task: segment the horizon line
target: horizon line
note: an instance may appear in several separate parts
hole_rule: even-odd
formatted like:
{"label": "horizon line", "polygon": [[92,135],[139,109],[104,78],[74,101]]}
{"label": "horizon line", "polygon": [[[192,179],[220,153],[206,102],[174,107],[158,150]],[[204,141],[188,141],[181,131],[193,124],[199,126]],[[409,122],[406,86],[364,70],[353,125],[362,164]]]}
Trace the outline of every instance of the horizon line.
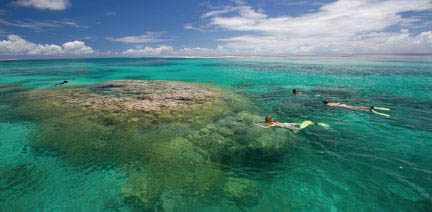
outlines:
{"label": "horizon line", "polygon": [[189,55],[169,56],[124,56],[112,57],[108,56],[104,57],[76,57],[60,58],[62,57],[45,58],[41,57],[37,58],[0,58],[0,62],[3,61],[31,60],[57,60],[80,59],[103,59],[126,58],[134,59],[143,58],[191,58],[189,59],[198,58],[290,58],[313,57],[364,57],[371,56],[376,57],[389,58],[392,56],[409,56],[407,57],[414,56],[412,57],[419,56],[431,56],[432,58],[432,53],[402,53],[398,54],[302,54],[298,55],[294,54],[278,55],[232,55],[210,56],[191,56]]}

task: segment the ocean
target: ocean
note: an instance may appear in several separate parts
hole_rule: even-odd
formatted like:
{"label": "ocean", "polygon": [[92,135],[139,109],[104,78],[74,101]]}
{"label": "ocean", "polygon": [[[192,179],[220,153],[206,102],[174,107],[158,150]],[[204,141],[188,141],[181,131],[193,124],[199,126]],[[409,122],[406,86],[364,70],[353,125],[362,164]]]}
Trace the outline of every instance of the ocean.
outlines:
{"label": "ocean", "polygon": [[[209,58],[126,58],[0,61],[0,211],[291,211],[432,211],[432,58],[426,57],[322,57]],[[148,126],[139,118],[135,125],[130,118],[117,122],[114,117],[107,122],[108,112],[97,116],[90,112],[79,113],[80,118],[69,117],[45,105],[50,99],[43,100],[46,95],[60,95],[68,89],[86,89],[99,94],[92,85],[113,80],[156,80],[179,81],[221,90],[231,97],[218,110],[194,113],[198,120],[182,119],[163,119],[153,115]],[[306,120],[328,124],[328,129],[315,125],[297,132],[279,128],[261,129],[253,125],[254,120],[263,122],[268,114],[278,121],[300,123]],[[385,107],[390,117],[368,112],[326,106],[321,102],[325,99],[350,105]],[[88,144],[95,141],[112,143],[103,150]],[[297,89],[308,96],[292,96],[291,89]],[[205,138],[192,137],[198,134],[207,133]],[[223,140],[232,142],[217,146]]]}

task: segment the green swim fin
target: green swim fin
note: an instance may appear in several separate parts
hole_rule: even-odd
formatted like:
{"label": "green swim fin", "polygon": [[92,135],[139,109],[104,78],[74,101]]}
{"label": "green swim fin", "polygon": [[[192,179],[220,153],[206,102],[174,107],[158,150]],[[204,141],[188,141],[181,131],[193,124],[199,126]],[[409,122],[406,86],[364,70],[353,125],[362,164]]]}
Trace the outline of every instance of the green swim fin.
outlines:
{"label": "green swim fin", "polygon": [[307,120],[301,123],[299,128],[302,129],[303,129],[309,126],[310,125],[314,124],[313,123],[312,121]]}
{"label": "green swim fin", "polygon": [[386,111],[390,111],[390,109],[389,108],[381,107],[373,107],[373,109]]}
{"label": "green swim fin", "polygon": [[326,129],[329,129],[330,127],[328,124],[324,123],[318,123],[318,125]]}
{"label": "green swim fin", "polygon": [[373,113],[387,117],[390,117],[390,115],[378,112],[372,109],[371,112],[373,112]]}

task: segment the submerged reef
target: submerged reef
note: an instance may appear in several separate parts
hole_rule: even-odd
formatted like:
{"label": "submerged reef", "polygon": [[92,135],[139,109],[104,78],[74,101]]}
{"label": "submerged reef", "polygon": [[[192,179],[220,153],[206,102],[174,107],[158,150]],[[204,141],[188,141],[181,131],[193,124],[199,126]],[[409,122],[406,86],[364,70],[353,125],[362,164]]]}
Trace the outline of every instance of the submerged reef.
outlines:
{"label": "submerged reef", "polygon": [[257,182],[244,177],[234,176],[229,167],[238,167],[258,161],[273,162],[287,151],[291,144],[292,136],[286,129],[264,129],[252,126],[252,122],[262,122],[265,117],[253,114],[257,110],[248,99],[228,89],[212,85],[171,81],[118,80],[90,85],[73,86],[69,85],[23,92],[19,94],[20,103],[15,109],[20,116],[38,123],[30,138],[36,146],[65,154],[71,163],[79,165],[92,165],[117,164],[129,174],[120,192],[128,203],[146,210],[167,210],[174,207],[169,202],[181,202],[180,198],[204,201],[215,196],[236,202],[240,206],[249,206],[258,203],[261,192]]}
{"label": "submerged reef", "polygon": [[2,195],[10,195],[10,193],[4,191],[12,191],[16,194],[23,195],[27,192],[38,189],[40,184],[44,181],[43,171],[39,170],[35,165],[25,163],[23,164],[11,165],[3,167],[0,167],[0,188],[1,192],[0,199],[3,199]]}
{"label": "submerged reef", "polygon": [[0,100],[3,100],[3,98],[7,97],[14,94],[28,90],[26,87],[23,87],[15,85],[10,84],[0,83],[0,95],[1,99]]}
{"label": "submerged reef", "polygon": [[20,86],[13,84],[0,83],[0,122],[13,122],[18,121],[19,118],[14,116],[13,112],[12,111],[11,106],[16,104],[19,99],[20,98],[17,98],[18,94],[28,91],[29,89],[25,87]]}

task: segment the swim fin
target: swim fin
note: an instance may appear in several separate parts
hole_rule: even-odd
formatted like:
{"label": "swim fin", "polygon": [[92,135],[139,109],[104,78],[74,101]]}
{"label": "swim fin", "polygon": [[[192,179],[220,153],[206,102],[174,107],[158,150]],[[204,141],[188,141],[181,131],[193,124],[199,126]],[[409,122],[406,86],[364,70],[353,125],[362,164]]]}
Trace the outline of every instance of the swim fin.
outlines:
{"label": "swim fin", "polygon": [[318,123],[318,125],[326,129],[329,129],[330,127],[328,124],[324,123]]}
{"label": "swim fin", "polygon": [[386,117],[390,117],[390,115],[378,112],[373,109],[370,111],[376,114],[381,115]]}
{"label": "swim fin", "polygon": [[301,123],[299,128],[302,129],[303,129],[309,126],[310,125],[314,124],[313,123],[312,121],[307,120],[305,121],[304,121]]}
{"label": "swim fin", "polygon": [[373,109],[386,111],[390,111],[390,109],[389,108],[381,107],[373,107]]}

